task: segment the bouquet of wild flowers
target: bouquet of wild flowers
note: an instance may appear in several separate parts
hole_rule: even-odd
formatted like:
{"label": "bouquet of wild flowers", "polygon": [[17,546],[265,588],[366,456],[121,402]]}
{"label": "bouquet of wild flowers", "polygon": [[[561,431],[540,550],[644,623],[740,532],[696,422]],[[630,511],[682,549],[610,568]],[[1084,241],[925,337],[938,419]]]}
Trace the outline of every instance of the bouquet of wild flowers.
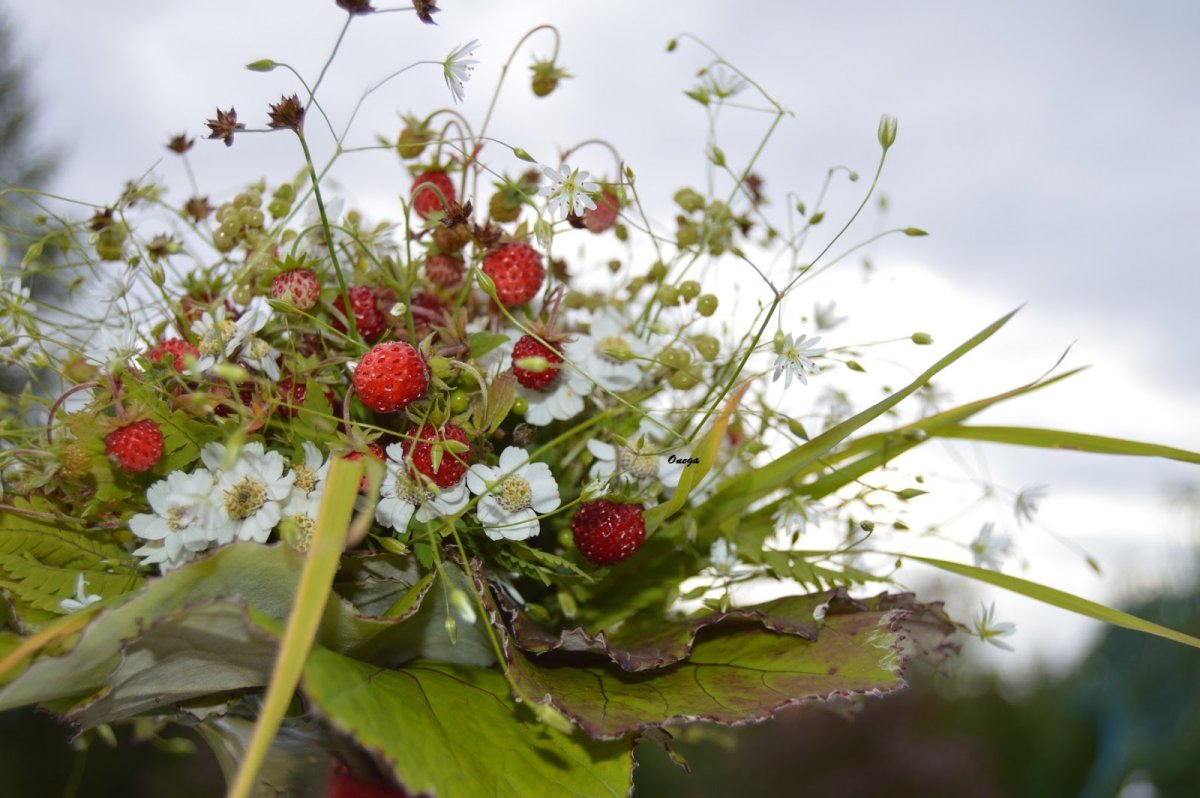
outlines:
{"label": "bouquet of wild flowers", "polygon": [[[549,160],[498,140],[451,108],[408,117],[396,140],[350,149],[318,101],[319,81],[270,105],[266,130],[249,130],[233,108],[215,112],[208,137],[231,145],[250,132],[291,140],[300,168],[294,180],[253,183],[215,208],[198,190],[180,201],[149,179],[129,184],[113,204],[73,222],[36,197],[44,230],[23,261],[105,294],[79,310],[35,305],[17,277],[5,285],[5,361],[28,371],[31,387],[15,401],[4,428],[0,579],[8,630],[0,634],[0,707],[40,702],[87,730],[122,721],[194,723],[223,756],[234,796],[271,788],[289,794],[348,794],[372,781],[431,795],[617,794],[629,791],[635,741],[670,745],[665,727],[695,722],[747,723],[799,702],[884,693],[900,687],[908,659],[942,660],[957,626],[935,605],[885,591],[907,526],[856,520],[856,508],[904,504],[924,492],[915,486],[872,488],[862,478],[930,438],[948,437],[1197,459],[1193,453],[1074,433],[965,425],[975,412],[1064,378],[1065,374],[865,435],[861,433],[1006,323],[997,320],[871,408],[804,421],[785,399],[827,365],[860,369],[853,351],[819,345],[840,320],[826,304],[803,334],[783,314],[793,290],[837,260],[828,254],[858,214],[815,250],[807,242],[825,212],[798,205],[779,226],[769,218],[755,150],[742,164],[709,141],[707,191],[679,189],[673,228],[651,224],[633,172],[606,143],[588,142]],[[325,176],[335,160],[357,149],[404,161],[412,176],[395,209],[400,221],[373,223],[328,194]],[[977,566],[915,558],[1111,621],[1197,644],[1190,638],[989,569],[1003,541],[987,532],[971,543]],[[780,118],[784,110],[758,85],[715,54],[689,95],[716,117],[739,94]],[[461,99],[477,46],[472,41],[439,64],[454,99]],[[717,262],[754,282],[762,301],[732,308]],[[565,77],[556,55],[532,65],[532,91],[546,97]],[[832,546],[799,545],[816,518],[840,531]],[[884,116],[877,131],[882,154],[863,209],[896,136],[896,120]],[[574,165],[598,150],[613,161],[599,178]],[[992,642],[1009,630],[984,613],[973,631]],[[732,591],[758,585],[779,599],[734,602]],[[324,167],[313,159],[312,128],[333,150]],[[368,2],[341,2],[349,23],[374,11]],[[185,162],[194,140],[180,134],[167,144]],[[568,247],[603,252],[601,261],[561,255]],[[267,59],[248,65],[255,72],[291,68]],[[363,101],[384,89],[403,69],[370,88]],[[428,22],[434,3],[417,2],[416,13]]]}

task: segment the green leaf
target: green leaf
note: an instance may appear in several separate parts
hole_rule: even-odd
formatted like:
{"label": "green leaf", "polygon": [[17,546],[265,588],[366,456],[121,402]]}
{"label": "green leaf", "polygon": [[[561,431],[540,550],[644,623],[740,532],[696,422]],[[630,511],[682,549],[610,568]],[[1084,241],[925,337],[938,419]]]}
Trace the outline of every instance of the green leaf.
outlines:
{"label": "green leaf", "polygon": [[510,336],[504,334],[481,331],[468,334],[468,343],[469,349],[467,359],[476,359],[490,352],[506,342]]}
{"label": "green leaf", "polygon": [[935,429],[930,433],[938,437],[955,438],[1032,447],[1049,448],[1101,454],[1158,457],[1196,464],[1200,464],[1200,453],[1162,445],[1081,433],[1036,428],[996,426],[953,426]]}
{"label": "green leaf", "polygon": [[986,569],[945,560],[909,555],[894,555],[997,586],[1071,612],[1105,622],[1112,625],[1160,637],[1200,649],[1200,639],[1162,626],[1107,606],[1045,585]]}
{"label": "green leaf", "polygon": [[[881,609],[834,614],[832,606],[815,641],[754,626],[736,625],[723,627],[720,634],[698,638],[688,658],[669,667],[630,674],[604,661],[589,666],[572,660],[573,667],[554,667],[555,655],[532,659],[509,646],[510,674],[524,694],[544,697],[596,739],[615,739],[650,726],[697,720],[734,724],[767,719],[785,707],[837,694],[889,692],[903,686],[901,639],[920,636],[916,628],[927,621],[918,610],[895,613]],[[952,626],[936,620],[927,622],[940,631],[942,641]]]}
{"label": "green leaf", "polygon": [[150,626],[144,633],[124,646],[119,663],[100,695],[72,709],[67,715],[86,729],[194,698],[259,687],[267,683],[279,640],[251,622],[247,609],[237,602],[220,601],[161,618]]}
{"label": "green leaf", "polygon": [[376,752],[395,769],[395,775],[410,795],[422,793],[443,798],[523,798],[534,795],[576,796],[626,796],[631,789],[633,761],[630,741],[597,743],[578,733],[568,735],[536,721],[528,708],[514,704],[505,678],[498,671],[444,663],[416,662],[394,672],[380,669],[318,647],[310,653],[301,688],[315,710],[370,751]]}

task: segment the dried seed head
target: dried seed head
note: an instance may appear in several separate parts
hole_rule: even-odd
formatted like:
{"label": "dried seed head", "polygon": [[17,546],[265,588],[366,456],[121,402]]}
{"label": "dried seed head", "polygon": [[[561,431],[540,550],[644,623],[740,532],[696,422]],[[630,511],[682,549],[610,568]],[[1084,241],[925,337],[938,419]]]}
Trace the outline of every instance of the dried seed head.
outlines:
{"label": "dried seed head", "polygon": [[269,111],[270,120],[268,126],[273,129],[288,129],[298,132],[302,131],[305,110],[297,95],[293,94],[289,97],[284,97],[278,102],[270,106]]}
{"label": "dried seed head", "polygon": [[185,133],[180,133],[170,139],[166,146],[170,150],[178,154],[182,155],[193,147],[194,143],[194,139],[188,139]]}
{"label": "dried seed head", "polygon": [[371,13],[376,10],[371,6],[370,0],[335,0],[338,6],[352,15],[362,15]]}
{"label": "dried seed head", "polygon": [[232,146],[235,132],[245,130],[245,125],[237,122],[236,110],[232,107],[227,112],[217,109],[215,119],[206,120],[205,124],[212,131],[208,139],[222,139],[227,146]]}
{"label": "dried seed head", "polygon": [[436,24],[432,17],[433,13],[438,13],[441,9],[437,9],[437,0],[412,0],[413,7],[419,20],[427,24]]}

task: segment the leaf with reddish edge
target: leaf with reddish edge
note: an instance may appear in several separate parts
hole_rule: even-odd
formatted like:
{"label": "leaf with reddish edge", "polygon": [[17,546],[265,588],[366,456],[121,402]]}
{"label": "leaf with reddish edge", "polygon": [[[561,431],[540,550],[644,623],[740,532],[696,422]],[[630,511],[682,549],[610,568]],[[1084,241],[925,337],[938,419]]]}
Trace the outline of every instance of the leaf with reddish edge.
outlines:
{"label": "leaf with reddish edge", "polygon": [[613,740],[652,726],[691,721],[709,721],[734,725],[765,720],[787,706],[844,695],[885,693],[903,687],[904,662],[913,655],[936,658],[953,648],[946,638],[954,629],[936,607],[925,607],[904,596],[880,596],[865,603],[843,602],[831,605],[816,640],[764,629],[761,624],[727,619],[694,639],[689,657],[662,668],[630,673],[603,659],[590,665],[575,655],[550,654],[531,658],[505,640],[510,675],[524,694],[540,696],[578,724],[594,739]]}

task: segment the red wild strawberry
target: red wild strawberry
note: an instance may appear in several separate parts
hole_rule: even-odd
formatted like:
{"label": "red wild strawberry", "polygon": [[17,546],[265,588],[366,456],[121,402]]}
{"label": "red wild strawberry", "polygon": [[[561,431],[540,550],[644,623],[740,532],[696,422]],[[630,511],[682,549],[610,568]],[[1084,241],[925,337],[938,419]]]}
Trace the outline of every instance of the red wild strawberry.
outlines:
{"label": "red wild strawberry", "polygon": [[605,191],[596,202],[596,208],[585,210],[582,218],[584,226],[593,233],[598,234],[605,232],[615,226],[619,210],[619,202],[613,194]]}
{"label": "red wild strawberry", "polygon": [[318,301],[321,287],[316,275],[310,269],[296,269],[280,273],[273,279],[271,287],[271,296],[275,299],[289,303],[302,311],[310,310]]}
{"label": "red wild strawberry", "polygon": [[394,341],[375,345],[360,361],[353,378],[355,391],[365,406],[379,413],[390,413],[397,412],[425,395],[429,382],[428,368],[420,355],[410,344]]}
{"label": "red wild strawberry", "polygon": [[430,254],[427,258],[425,264],[425,274],[430,283],[437,286],[448,287],[456,286],[462,281],[465,271],[465,266],[461,257],[444,254]]}
{"label": "red wild strawberry", "polygon": [[282,379],[278,384],[278,389],[280,404],[278,409],[280,414],[289,418],[294,418],[299,415],[307,395],[307,385],[305,380],[292,374]]}
{"label": "red wild strawberry", "polygon": [[411,191],[412,206],[415,213],[423,219],[428,219],[430,215],[436,212],[444,212],[446,208],[437,192],[428,188],[422,189],[422,185],[429,184],[435,186],[440,190],[447,203],[452,203],[456,201],[456,194],[454,186],[450,178],[444,171],[434,170],[421,174],[414,180]]}
{"label": "red wild strawberry", "polygon": [[[452,487],[460,481],[470,464],[469,444],[465,431],[457,425],[447,423],[440,431],[433,424],[425,424],[410,437],[406,437],[402,443],[405,459],[414,469],[430,479],[437,486],[444,489]],[[443,447],[439,465],[435,468],[433,462],[433,450],[436,442],[455,441],[463,445],[462,451],[455,451],[448,447]]]}
{"label": "red wild strawberry", "polygon": [[[530,335],[524,335],[515,343],[512,354],[512,370],[519,384],[527,388],[541,391],[547,389],[555,380],[559,373],[563,358],[552,349]],[[525,358],[542,357],[549,363],[545,370],[537,371],[524,368],[517,364]]]}
{"label": "red wild strawberry", "polygon": [[146,354],[147,358],[154,362],[160,362],[166,357],[171,357],[170,361],[177,372],[183,372],[185,368],[185,356],[200,358],[200,353],[197,347],[186,341],[179,339],[166,339],[155,344]]}
{"label": "red wild strawberry", "polygon": [[[371,442],[366,445],[369,452],[373,457],[381,462],[385,462],[385,455],[383,447],[377,442]],[[349,461],[354,461],[363,458],[363,452],[359,451],[353,451],[346,455],[345,459]],[[368,480],[365,474],[360,480],[358,490],[365,491],[368,486]]]}
{"label": "red wild strawberry", "polygon": [[645,537],[645,525],[642,504],[619,504],[603,499],[583,502],[571,521],[576,547],[585,558],[596,565],[611,565],[631,557],[643,544]]}
{"label": "red wild strawberry", "polygon": [[136,473],[147,471],[156,465],[162,457],[164,442],[160,428],[154,421],[147,419],[116,428],[105,437],[105,449],[111,460],[121,469]]}
{"label": "red wild strawberry", "polygon": [[326,782],[324,795],[328,798],[407,798],[407,793],[377,781],[366,781],[359,778],[344,764],[339,763],[330,773]]}
{"label": "red wild strawberry", "polygon": [[482,269],[494,283],[497,296],[505,306],[513,306],[523,304],[536,296],[542,285],[545,274],[541,256],[530,244],[523,242],[510,242],[493,250],[485,257]]}
{"label": "red wild strawberry", "polygon": [[[368,286],[352,286],[347,291],[354,314],[356,329],[363,340],[372,343],[379,339],[387,328],[387,317],[378,309],[378,294],[375,288]],[[345,305],[343,299],[340,295],[334,300],[334,307],[345,315]],[[335,318],[331,322],[335,329],[341,332],[346,332],[346,327],[339,319]]]}

